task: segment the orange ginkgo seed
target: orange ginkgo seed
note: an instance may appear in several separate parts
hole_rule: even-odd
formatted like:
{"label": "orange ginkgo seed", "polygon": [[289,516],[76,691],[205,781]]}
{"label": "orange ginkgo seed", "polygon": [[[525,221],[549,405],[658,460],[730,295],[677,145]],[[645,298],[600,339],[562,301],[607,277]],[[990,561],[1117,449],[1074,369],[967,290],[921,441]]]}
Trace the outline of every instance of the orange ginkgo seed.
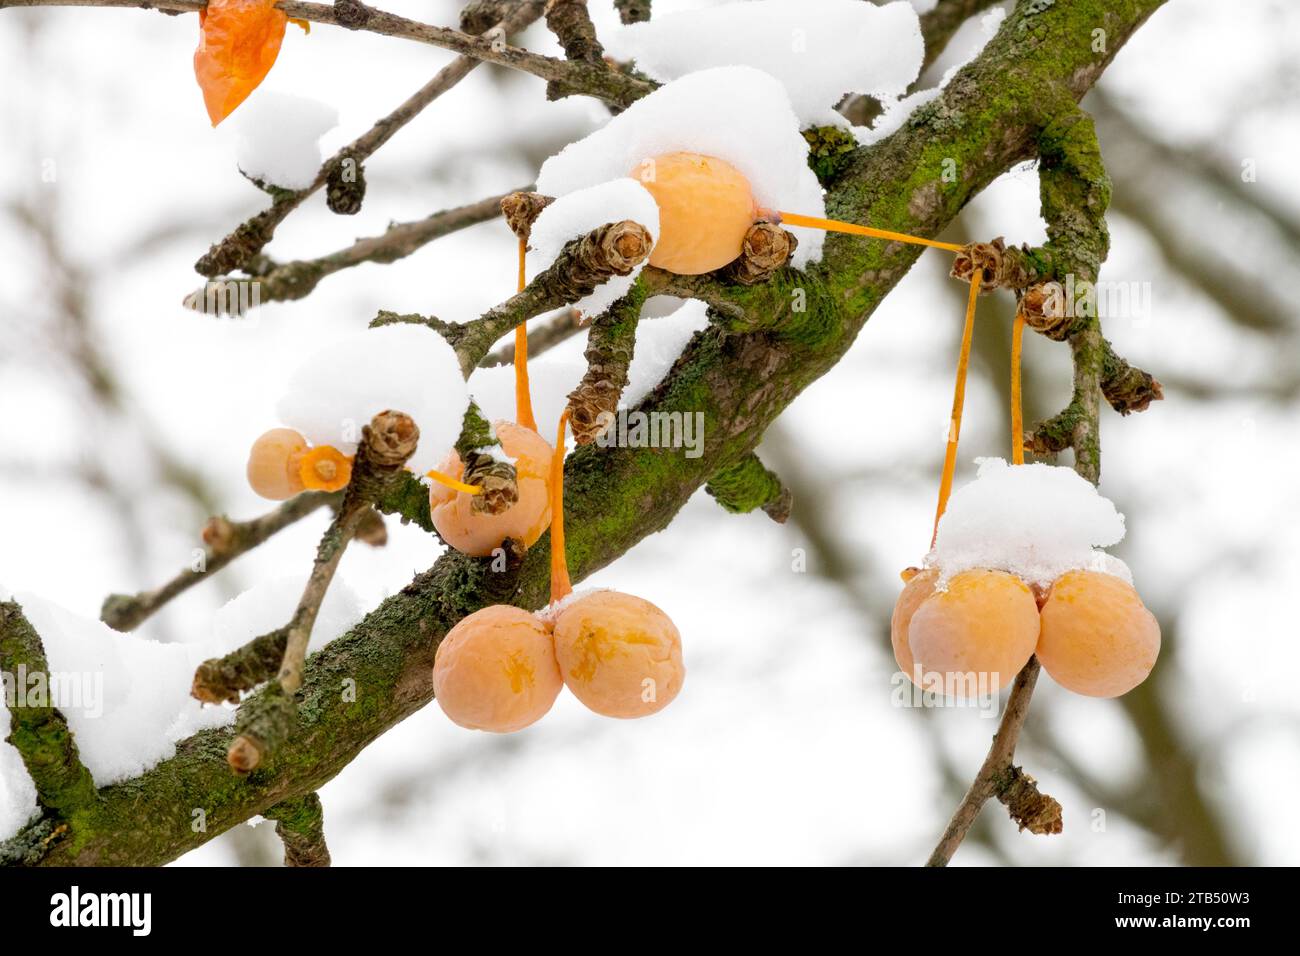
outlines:
{"label": "orange ginkgo seed", "polygon": [[287,428],[276,428],[268,431],[257,438],[251,447],[246,472],[250,487],[260,496],[272,500],[285,500],[305,490],[300,473],[301,459],[308,449],[306,439],[297,431]]}
{"label": "orange ginkgo seed", "polygon": [[299,472],[303,484],[307,489],[331,492],[336,491],[346,486],[351,479],[352,461],[331,445],[316,446],[302,456]]}

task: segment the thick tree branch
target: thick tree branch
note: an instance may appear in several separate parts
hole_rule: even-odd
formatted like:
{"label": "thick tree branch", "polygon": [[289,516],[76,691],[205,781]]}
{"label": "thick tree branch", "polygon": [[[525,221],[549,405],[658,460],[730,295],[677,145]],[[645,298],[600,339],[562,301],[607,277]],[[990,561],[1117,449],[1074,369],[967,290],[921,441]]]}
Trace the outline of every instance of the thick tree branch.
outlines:
{"label": "thick tree branch", "polygon": [[6,698],[11,697],[8,734],[4,739],[15,747],[35,785],[40,806],[65,817],[92,805],[98,798],[90,773],[81,762],[73,736],[63,715],[56,707],[54,684],[41,639],[24,615],[17,602],[0,602],[0,670]]}
{"label": "thick tree branch", "polygon": [[[29,863],[161,863],[288,798],[304,796],[333,777],[376,737],[432,699],[431,663],[440,637],[465,615],[493,602],[535,609],[549,602],[545,540],[529,550],[508,578],[484,562],[451,552],[308,662],[299,698],[296,735],[256,773],[232,784],[225,759],[230,729],[204,731],[178,744],[176,754],[133,780],[99,790],[99,800],[59,837],[46,839],[59,820],[48,813],[0,849],[0,856]],[[643,402],[643,409],[705,415],[705,439],[698,459],[664,453],[662,449],[585,446],[570,455],[565,467],[566,545],[575,582],[613,561],[643,538],[666,526],[697,489],[727,464],[752,451],[766,429],[801,391],[831,369],[849,348],[867,319],[920,254],[915,247],[849,236],[828,236],[822,261],[801,274],[786,269],[766,283],[725,292],[754,328],[713,326],[693,339],[668,376]],[[1037,134],[1051,118],[1047,91],[1064,89],[1077,99],[1098,78],[1109,58],[1157,7],[1161,0],[1113,0],[1103,7],[1088,0],[1058,0],[1049,7],[1022,7],[940,96],[889,139],[858,152],[827,198],[831,216],[928,236],[942,229],[977,192],[1013,165],[1033,155]],[[206,808],[208,832],[194,834],[189,816],[174,807]],[[1092,29],[1107,30],[1108,52],[1099,56],[1091,50]],[[944,180],[947,158],[962,172],[955,182]],[[803,289],[804,313],[791,311],[794,290]],[[148,829],[132,825],[147,810],[154,811]],[[353,700],[339,694],[344,680],[358,690]],[[250,699],[269,697],[273,683]],[[492,341],[475,350],[481,360]],[[502,325],[507,332],[522,316]]]}

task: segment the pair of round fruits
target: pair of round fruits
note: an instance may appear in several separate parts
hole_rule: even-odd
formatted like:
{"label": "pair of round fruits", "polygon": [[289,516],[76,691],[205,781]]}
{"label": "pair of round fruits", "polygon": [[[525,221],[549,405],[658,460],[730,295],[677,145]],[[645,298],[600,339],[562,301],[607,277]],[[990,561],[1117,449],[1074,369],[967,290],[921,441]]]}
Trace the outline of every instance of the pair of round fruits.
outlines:
{"label": "pair of round fruits", "polygon": [[496,605],[481,609],[457,622],[438,646],[433,674],[435,698],[450,720],[463,727],[500,733],[514,732],[533,724],[549,711],[564,685],[589,709],[607,717],[634,718],[654,714],[673,700],[681,689],[685,674],[679,631],[664,612],[646,600],[614,591],[598,591],[564,600],[547,612],[533,614],[512,606]]}
{"label": "pair of round fruits", "polygon": [[[1117,697],[1136,687],[1149,675],[1159,653],[1160,626],[1131,585],[1119,576],[1094,570],[1070,570],[1059,576],[1048,588],[1036,590],[1015,575],[1000,570],[974,569],[955,574],[940,587],[940,572],[934,568],[913,572],[898,599],[891,619],[891,638],[897,664],[915,682],[930,681],[930,675],[984,675],[991,694],[1011,681],[1034,653],[1055,681],[1073,692],[1094,697]],[[969,684],[947,680],[944,686],[961,688]]]}

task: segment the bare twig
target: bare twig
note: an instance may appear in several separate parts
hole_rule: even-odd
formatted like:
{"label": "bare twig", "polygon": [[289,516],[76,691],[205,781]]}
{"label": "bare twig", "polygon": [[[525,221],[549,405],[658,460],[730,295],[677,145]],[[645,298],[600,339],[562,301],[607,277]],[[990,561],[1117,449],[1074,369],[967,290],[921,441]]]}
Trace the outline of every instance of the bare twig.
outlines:
{"label": "bare twig", "polygon": [[[294,210],[329,181],[332,174],[346,162],[354,163],[358,169],[363,162],[390,140],[392,136],[442,94],[456,85],[478,65],[482,58],[464,55],[450,63],[396,109],[378,121],[365,133],[324,162],[310,185],[301,190],[278,190],[271,206],[243,223],[201,257],[195,265],[196,271],[211,278],[239,269],[246,269],[272,238],[278,225]],[[509,17],[497,25],[505,33],[518,31],[536,20],[541,11],[538,3],[522,3]],[[334,22],[334,8],[315,4],[284,4],[288,16],[316,19],[328,15],[322,22]],[[447,31],[475,42],[493,46],[493,41],[470,37],[453,30]],[[312,7],[311,11],[290,11],[288,7]],[[315,12],[317,17],[306,16],[308,12]]]}
{"label": "bare twig", "polygon": [[156,589],[132,595],[113,594],[107,597],[101,609],[101,620],[117,631],[133,630],[168,602],[245,552],[259,545],[276,533],[327,504],[337,503],[342,495],[316,492],[308,492],[292,498],[268,514],[246,522],[230,522],[223,517],[212,519],[205,530],[206,548],[201,562],[180,572],[176,577]]}
{"label": "bare twig", "polygon": [[339,271],[365,263],[390,263],[410,255],[431,241],[476,224],[489,221],[500,214],[501,194],[467,205],[440,211],[420,220],[392,225],[382,234],[360,239],[347,247],[317,258],[277,264],[253,277],[214,279],[185,298],[185,306],[208,314],[219,313],[231,303],[249,301],[247,296],[236,297],[225,294],[231,283],[244,283],[256,288],[256,302],[297,300],[303,298],[312,292],[321,279]]}
{"label": "bare twig", "polygon": [[315,562],[297,609],[288,627],[285,652],[278,679],[286,693],[293,694],[301,684],[303,663],[315,619],[338,564],[360,520],[380,496],[381,489],[398,475],[418,444],[419,429],[410,417],[398,410],[378,413],[363,430],[362,439],[358,447],[350,482],[334,522],[322,537]]}
{"label": "bare twig", "polygon": [[[626,106],[655,88],[654,84],[600,65],[549,57],[508,45],[493,37],[476,37],[452,28],[439,27],[412,20],[355,2],[344,5],[348,13],[341,18],[336,5],[281,0],[276,6],[291,18],[332,25],[430,44],[478,61],[489,62],[524,72],[561,85],[568,91],[594,96],[616,106]],[[152,9],[170,13],[198,11],[206,6],[206,0],[0,0],[0,8],[62,6]],[[539,1],[520,4],[516,15],[526,15],[534,19],[542,12]]]}
{"label": "bare twig", "polygon": [[1017,676],[991,747],[965,796],[956,809],[944,833],[926,865],[935,867],[946,866],[970,829],[984,804],[991,798],[1002,794],[1009,785],[1016,745],[1030,706],[1030,701],[1040,668],[1037,658],[1033,656]]}
{"label": "bare twig", "polygon": [[[530,360],[580,333],[585,327],[581,315],[577,310],[570,308],[563,310],[549,322],[536,328],[529,330],[528,347]],[[513,364],[515,351],[513,343],[508,343],[485,357],[480,363],[480,367],[490,367]]]}
{"label": "bare twig", "polygon": [[585,354],[587,369],[581,381],[568,396],[568,408],[572,433],[577,444],[589,444],[604,434],[613,422],[615,412],[629,379],[628,372],[634,353],[637,327],[645,297],[644,287],[637,283],[632,290],[591,321]]}
{"label": "bare twig", "polygon": [[[590,294],[596,286],[617,275],[627,275],[650,255],[650,235],[644,227],[630,220],[604,225],[567,244],[549,268],[536,276],[523,290],[477,319],[464,323],[434,323],[458,352],[463,373],[468,377],[501,337],[529,318],[575,302]],[[381,315],[371,325],[399,321],[410,321],[411,317]]]}

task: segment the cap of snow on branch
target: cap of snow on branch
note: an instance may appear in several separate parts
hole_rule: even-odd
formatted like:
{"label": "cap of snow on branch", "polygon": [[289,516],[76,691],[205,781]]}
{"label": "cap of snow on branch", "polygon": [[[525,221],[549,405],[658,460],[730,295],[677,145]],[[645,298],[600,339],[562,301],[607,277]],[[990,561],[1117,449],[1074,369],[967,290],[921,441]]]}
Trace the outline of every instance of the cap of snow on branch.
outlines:
{"label": "cap of snow on branch", "polygon": [[[543,209],[532,226],[529,239],[528,276],[530,280],[554,261],[566,244],[605,224],[630,220],[644,227],[650,234],[652,245],[659,237],[659,209],[652,195],[636,180],[624,177],[576,190],[560,197]],[[627,276],[613,276],[587,297],[573,305],[584,314],[599,314],[628,292],[645,264],[644,258]]]}
{"label": "cap of snow on branch", "polygon": [[[757,207],[791,210],[821,218],[825,213],[822,189],[807,162],[808,147],[783,85],[769,74],[748,66],[727,66],[690,73],[657,89],[586,137],[569,145],[544,163],[537,178],[538,192],[557,197],[619,178],[644,176],[649,160],[675,153],[698,154],[723,160],[747,179]],[[790,264],[797,268],[820,259],[824,234],[819,230],[791,226],[799,244]]]}
{"label": "cap of snow on branch", "polygon": [[878,7],[860,0],[757,0],[660,16],[613,31],[605,41],[607,52],[619,60],[634,60],[636,68],[658,81],[669,82],[695,71],[718,66],[745,65],[762,69],[782,82],[801,127],[846,123],[833,109],[846,93],[862,93],[886,100],[901,96],[918,75],[925,51],[916,11],[905,1]]}
{"label": "cap of snow on branch", "polygon": [[282,422],[302,433],[313,445],[333,446],[345,455],[354,455],[364,426],[379,412],[392,409],[410,415],[420,430],[419,444],[408,465],[419,475],[435,468],[460,435],[469,396],[455,351],[440,334],[420,324],[394,324],[355,333],[330,344],[311,355],[294,372],[277,409]]}
{"label": "cap of snow on branch", "polygon": [[281,188],[299,190],[308,187],[314,180],[322,163],[319,139],[338,124],[338,114],[334,107],[317,100],[263,90],[252,98],[234,121],[237,146],[237,165],[247,177]]}
{"label": "cap of snow on branch", "polygon": [[1001,458],[979,458],[977,478],[953,493],[939,525],[936,545],[926,564],[939,570],[942,581],[969,569],[982,568],[1009,571],[1028,583],[1046,586],[1070,569],[1087,569],[1116,575],[1131,583],[1131,576],[1122,561],[1098,549],[1117,544],[1125,534],[1124,517],[1093,485],[1069,468],[1035,463],[1011,467]]}

